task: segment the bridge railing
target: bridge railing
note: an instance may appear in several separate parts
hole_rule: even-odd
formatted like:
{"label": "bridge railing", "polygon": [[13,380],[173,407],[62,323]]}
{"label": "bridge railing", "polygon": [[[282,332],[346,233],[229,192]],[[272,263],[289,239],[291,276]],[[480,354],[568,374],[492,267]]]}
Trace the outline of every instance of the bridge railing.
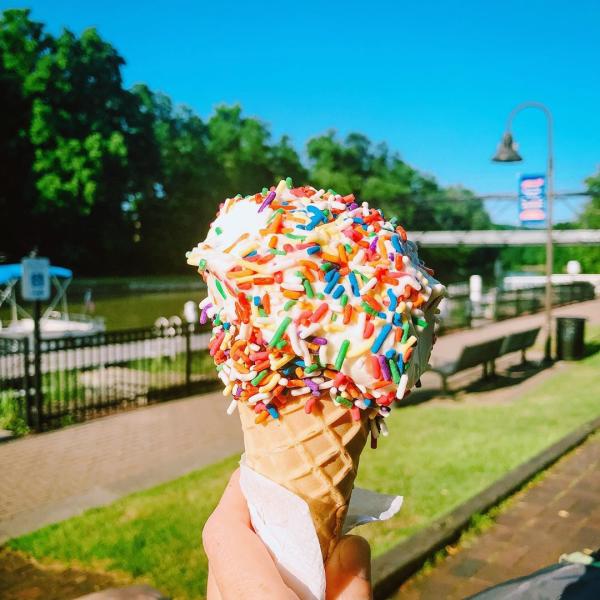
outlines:
{"label": "bridge railing", "polygon": [[11,428],[28,427],[37,430],[43,430],[108,414],[115,411],[191,394],[207,388],[215,381],[216,376],[212,360],[207,351],[210,334],[198,325],[184,325],[161,328],[150,328],[105,332],[92,335],[41,340],[41,374],[39,396],[34,388],[34,366],[32,345],[28,338],[0,338],[0,419]]}

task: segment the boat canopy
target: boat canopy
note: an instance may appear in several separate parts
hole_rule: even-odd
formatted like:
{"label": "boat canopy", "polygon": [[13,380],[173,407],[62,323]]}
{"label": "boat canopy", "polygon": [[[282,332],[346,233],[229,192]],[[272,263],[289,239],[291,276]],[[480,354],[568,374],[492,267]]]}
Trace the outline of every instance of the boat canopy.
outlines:
{"label": "boat canopy", "polygon": [[[8,283],[13,280],[20,279],[22,276],[22,265],[17,263],[18,264],[12,264],[0,265],[0,285]],[[49,273],[51,277],[66,279],[72,278],[72,271],[67,268],[51,265],[49,268]]]}

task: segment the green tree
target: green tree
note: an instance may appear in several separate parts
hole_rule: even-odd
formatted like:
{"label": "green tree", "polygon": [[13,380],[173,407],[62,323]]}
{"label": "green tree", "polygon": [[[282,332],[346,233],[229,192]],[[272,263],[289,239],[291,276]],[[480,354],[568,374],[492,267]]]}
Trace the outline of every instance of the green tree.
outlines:
{"label": "green tree", "polygon": [[213,177],[213,193],[220,199],[240,193],[249,194],[261,189],[265,184],[272,181],[273,174],[270,163],[269,132],[265,124],[255,118],[242,116],[242,108],[238,105],[231,106],[219,105],[208,121],[208,152],[220,167]]}
{"label": "green tree", "polygon": [[[491,227],[491,221],[481,201],[471,192],[462,188],[441,188],[433,178],[420,173],[407,164],[395,153],[391,154],[385,144],[375,146],[363,135],[355,133],[348,135],[343,142],[338,141],[334,130],[312,139],[307,143],[307,153],[311,164],[310,179],[314,185],[326,188],[330,187],[343,194],[353,192],[360,198],[384,209],[387,217],[396,217],[405,228],[414,230],[485,229]],[[428,264],[444,275],[445,280],[463,279],[473,272],[491,275],[498,251],[494,249],[477,250],[464,248],[459,248],[450,253],[444,250],[422,249],[420,254]]]}
{"label": "green tree", "polygon": [[140,101],[142,110],[151,117],[155,142],[160,155],[160,163],[156,175],[155,194],[133,199],[127,207],[136,225],[138,265],[151,265],[154,270],[169,272],[186,269],[183,258],[186,251],[203,237],[223,198],[237,192],[250,193],[290,175],[299,184],[306,180],[306,172],[288,137],[284,135],[276,144],[271,144],[269,130],[261,121],[243,115],[240,106],[219,106],[206,124],[188,107],[174,105],[166,95],[153,93],[148,87],[139,85],[133,90]]}
{"label": "green tree", "polygon": [[20,234],[56,262],[68,261],[69,265],[99,272],[126,268],[131,251],[133,234],[132,224],[121,208],[129,195],[142,193],[151,172],[153,146],[148,137],[148,121],[141,112],[136,97],[122,87],[121,70],[124,61],[110,44],[103,41],[94,29],[87,29],[79,38],[65,29],[56,39],[44,33],[41,24],[29,21],[29,11],[5,11],[0,22],[4,81],[12,82],[18,93],[13,93],[21,108],[18,131],[9,132],[5,138],[18,145],[15,161],[22,163],[25,183],[8,201],[14,206],[26,204],[28,217]]}
{"label": "green tree", "polygon": [[330,188],[341,194],[355,193],[358,197],[362,195],[362,186],[369,173],[368,173],[372,156],[370,152],[370,143],[365,136],[358,134],[350,134],[343,143],[338,142],[335,132],[331,130],[327,134],[315,137],[309,140],[307,144],[307,152],[310,162],[310,177],[312,185],[326,189]]}
{"label": "green tree", "polygon": [[581,226],[592,229],[600,229],[600,167],[598,172],[585,180],[590,197],[590,201],[586,205],[580,219]]}
{"label": "green tree", "polygon": [[38,193],[37,212],[51,218],[62,230],[53,232],[52,243],[66,236],[69,244],[69,257],[87,265],[94,265],[94,257],[101,260],[97,266],[108,265],[112,268],[125,263],[124,258],[129,254],[134,234],[132,224],[122,210],[122,205],[132,195],[148,193],[154,147],[148,120],[140,110],[137,98],[123,87],[121,73],[124,61],[112,46],[101,39],[96,30],[88,28],[79,38],[66,30],[55,40],[52,51],[41,57],[27,82],[26,90],[32,101],[30,139],[34,149],[33,167]]}
{"label": "green tree", "polygon": [[[600,168],[597,173],[587,178],[585,182],[590,195],[590,199],[586,205],[578,223],[580,227],[588,229],[600,229]],[[600,273],[600,246],[588,246],[586,247],[580,247],[577,252],[577,259],[581,262],[583,271],[589,273]]]}
{"label": "green tree", "polygon": [[31,250],[32,238],[25,234],[30,223],[26,216],[32,213],[36,195],[32,166],[34,157],[34,150],[28,135],[31,117],[31,102],[26,93],[25,83],[42,55],[50,50],[52,39],[43,32],[43,24],[31,21],[27,10],[8,10],[0,14],[0,112],[3,116],[0,120],[0,213],[3,223],[2,235],[0,239],[0,255],[5,254],[13,258],[19,258]]}
{"label": "green tree", "polygon": [[200,118],[187,107],[174,107],[168,96],[159,93],[155,94],[146,86],[138,85],[133,90],[141,104],[141,109],[152,121],[153,139],[159,154],[159,164],[154,178],[153,193],[134,197],[126,208],[131,213],[136,225],[137,262],[145,272],[171,272],[184,269],[184,254],[204,235],[206,227],[214,216],[219,199],[211,192],[211,181],[219,167],[207,150],[207,127]]}
{"label": "green tree", "polygon": [[277,143],[271,145],[269,155],[269,163],[272,174],[272,181],[276,182],[287,177],[291,177],[295,185],[299,186],[308,184],[308,172],[301,162],[298,154],[292,145],[289,136],[283,135]]}

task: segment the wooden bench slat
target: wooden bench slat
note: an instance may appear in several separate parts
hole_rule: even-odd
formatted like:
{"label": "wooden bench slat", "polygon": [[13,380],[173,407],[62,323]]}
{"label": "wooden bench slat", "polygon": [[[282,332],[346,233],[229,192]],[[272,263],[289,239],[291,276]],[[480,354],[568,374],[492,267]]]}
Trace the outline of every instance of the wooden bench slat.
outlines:
{"label": "wooden bench slat", "polygon": [[514,333],[507,336],[505,339],[501,349],[500,355],[502,356],[512,352],[523,351],[534,345],[541,327],[531,329]]}

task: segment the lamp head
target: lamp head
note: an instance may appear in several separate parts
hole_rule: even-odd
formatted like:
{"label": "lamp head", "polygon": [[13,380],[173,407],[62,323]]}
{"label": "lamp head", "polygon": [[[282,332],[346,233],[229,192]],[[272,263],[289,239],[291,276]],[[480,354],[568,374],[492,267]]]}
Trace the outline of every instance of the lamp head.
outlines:
{"label": "lamp head", "polygon": [[510,132],[505,132],[495,154],[492,159],[495,162],[517,162],[522,161],[522,158],[516,150],[517,146]]}

